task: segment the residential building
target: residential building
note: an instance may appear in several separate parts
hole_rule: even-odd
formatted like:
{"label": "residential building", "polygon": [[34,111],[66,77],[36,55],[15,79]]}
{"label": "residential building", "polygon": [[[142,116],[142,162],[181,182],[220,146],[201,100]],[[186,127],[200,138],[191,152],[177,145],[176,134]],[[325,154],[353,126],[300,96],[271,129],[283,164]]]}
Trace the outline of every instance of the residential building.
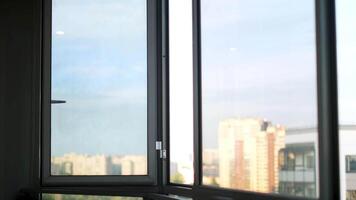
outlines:
{"label": "residential building", "polygon": [[262,119],[250,118],[232,118],[220,122],[219,129],[219,184],[223,187],[262,192],[273,192],[277,190],[278,186],[278,153],[281,148],[284,148],[284,143],[285,131],[284,127],[277,125],[273,125],[272,123]]}

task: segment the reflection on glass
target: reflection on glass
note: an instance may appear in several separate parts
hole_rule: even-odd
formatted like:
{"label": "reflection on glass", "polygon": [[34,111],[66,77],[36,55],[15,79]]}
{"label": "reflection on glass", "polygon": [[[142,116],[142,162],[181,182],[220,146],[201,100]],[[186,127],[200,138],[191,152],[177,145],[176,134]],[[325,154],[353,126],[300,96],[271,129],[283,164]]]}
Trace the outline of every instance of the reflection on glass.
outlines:
{"label": "reflection on glass", "polygon": [[356,47],[356,29],[355,25],[356,17],[355,11],[356,7],[356,1],[350,0],[336,0],[336,7],[337,41],[338,90],[339,104],[339,137],[340,183],[341,199],[352,200],[356,200],[356,144],[355,146],[356,138],[356,97],[355,93],[356,85],[355,79],[356,69],[356,61],[355,57]]}
{"label": "reflection on glass", "polygon": [[52,37],[52,93],[51,158],[52,164],[51,171],[52,175],[147,175],[147,79],[146,0],[53,0]]}
{"label": "reflection on glass", "polygon": [[172,183],[187,184],[192,184],[194,179],[193,170],[193,94],[192,41],[192,0],[169,0],[169,49],[170,53],[169,72],[169,81],[170,91],[169,95],[170,101],[170,171],[170,180]]}
{"label": "reflection on glass", "polygon": [[349,173],[356,173],[356,155],[350,155],[346,156],[346,172]]}
{"label": "reflection on glass", "polygon": [[180,200],[192,200],[192,198],[188,197],[175,195],[169,194],[168,196],[175,199]]}
{"label": "reflection on glass", "polygon": [[307,0],[297,1],[271,0],[271,1],[201,0],[202,94],[203,162],[203,181],[205,185],[266,193],[276,193],[286,195],[309,197],[317,197],[319,192],[318,182],[317,111],[314,1]]}
{"label": "reflection on glass", "polygon": [[139,197],[116,197],[102,196],[98,196],[80,195],[73,195],[55,194],[42,194],[42,200],[143,200],[143,198]]}

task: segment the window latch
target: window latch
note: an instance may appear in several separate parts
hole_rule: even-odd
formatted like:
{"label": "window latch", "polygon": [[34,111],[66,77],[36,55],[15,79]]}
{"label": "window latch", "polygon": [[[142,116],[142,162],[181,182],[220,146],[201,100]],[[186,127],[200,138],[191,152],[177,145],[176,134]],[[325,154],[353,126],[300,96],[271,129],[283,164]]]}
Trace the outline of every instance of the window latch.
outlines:
{"label": "window latch", "polygon": [[159,151],[160,158],[162,159],[166,159],[167,157],[167,153],[166,149],[163,149],[163,146],[162,141],[156,141],[156,150]]}
{"label": "window latch", "polygon": [[51,100],[51,104],[63,104],[67,102],[64,100]]}

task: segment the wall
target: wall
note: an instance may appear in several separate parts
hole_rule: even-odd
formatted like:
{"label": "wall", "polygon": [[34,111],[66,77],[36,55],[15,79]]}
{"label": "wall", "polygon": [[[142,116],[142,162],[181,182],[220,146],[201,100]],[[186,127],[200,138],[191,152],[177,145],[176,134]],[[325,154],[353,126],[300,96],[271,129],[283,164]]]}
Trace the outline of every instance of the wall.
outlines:
{"label": "wall", "polygon": [[0,200],[9,200],[13,199],[20,188],[33,186],[37,183],[36,174],[33,173],[37,167],[35,154],[39,155],[34,147],[37,141],[35,135],[38,131],[38,127],[33,126],[38,112],[33,112],[37,109],[34,103],[36,98],[35,91],[35,78],[37,75],[39,63],[39,29],[40,25],[39,20],[40,8],[37,0],[0,0],[0,79],[0,126]]}

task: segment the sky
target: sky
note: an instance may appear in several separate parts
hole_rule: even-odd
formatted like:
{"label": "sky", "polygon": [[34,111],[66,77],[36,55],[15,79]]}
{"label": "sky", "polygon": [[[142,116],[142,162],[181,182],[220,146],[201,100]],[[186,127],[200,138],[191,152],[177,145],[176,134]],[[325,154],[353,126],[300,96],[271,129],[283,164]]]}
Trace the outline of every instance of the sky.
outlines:
{"label": "sky", "polygon": [[249,1],[237,0],[223,0],[218,4],[213,0],[205,0],[201,2],[202,38],[202,89],[203,137],[205,147],[217,146],[217,137],[219,122],[228,118],[241,118],[248,117],[265,119],[275,124],[280,124],[288,128],[315,127],[317,120],[316,75],[316,65],[314,5],[314,1],[308,0],[289,1],[283,0],[264,1],[260,0]]}
{"label": "sky", "polygon": [[52,106],[52,155],[61,155],[72,152],[83,154],[111,154],[115,155],[136,154],[146,155],[147,127],[147,67],[146,0],[53,0],[52,45],[52,99],[66,100],[66,104],[56,104]]}
{"label": "sky", "polygon": [[193,167],[193,123],[193,67],[192,34],[192,5],[191,0],[170,0],[169,5],[169,77],[169,93],[170,113],[169,117],[170,125],[170,160],[186,166],[190,170],[180,171],[185,178],[186,183],[193,183],[193,171],[191,170]]}
{"label": "sky", "polygon": [[[58,155],[71,152],[94,154],[146,154],[147,110],[147,77],[146,0],[53,0],[52,72],[52,99],[65,99],[67,103],[53,106],[52,125],[52,155]],[[202,63],[203,131],[204,147],[216,149],[218,124],[222,120],[232,117],[244,117],[265,118],[275,124],[280,124],[292,128],[316,126],[317,117],[316,86],[316,66],[314,1],[310,0],[255,0],[251,1],[237,0],[202,0]],[[187,11],[191,5],[191,0],[170,0],[171,54],[171,91],[170,95],[176,96],[172,101],[171,123],[177,152],[182,151],[186,158],[192,151],[192,100],[191,11]],[[356,72],[354,54],[356,50],[356,40],[351,40],[356,33],[356,27],[351,25],[356,19],[353,11],[356,6],[356,2],[352,0],[339,0],[337,5],[340,123],[345,124],[356,123],[356,107],[353,89],[354,84],[353,76]]]}
{"label": "sky", "polygon": [[356,124],[356,101],[355,88],[356,84],[355,80],[356,68],[356,61],[355,57],[356,53],[356,28],[355,24],[356,20],[355,10],[356,6],[356,1],[352,0],[337,0],[336,3],[336,17],[337,30],[338,74],[339,105],[339,118],[340,124]]}

